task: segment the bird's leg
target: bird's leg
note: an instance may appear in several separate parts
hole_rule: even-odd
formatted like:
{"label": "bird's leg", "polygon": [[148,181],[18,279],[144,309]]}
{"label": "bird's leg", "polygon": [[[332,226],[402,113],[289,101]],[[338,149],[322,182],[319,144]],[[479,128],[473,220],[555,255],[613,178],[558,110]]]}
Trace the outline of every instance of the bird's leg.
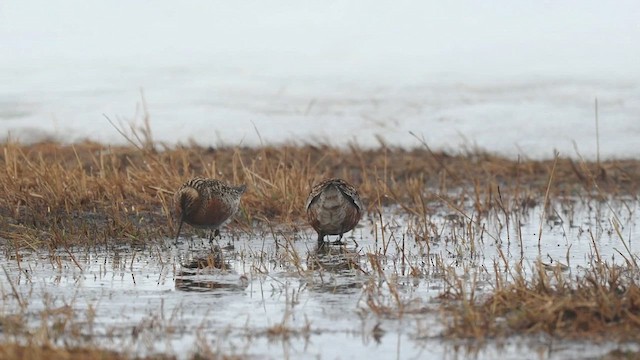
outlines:
{"label": "bird's leg", "polygon": [[212,251],[213,251],[214,245],[214,241],[215,235],[214,230],[209,230],[208,233],[209,244]]}
{"label": "bird's leg", "polygon": [[346,244],[341,241],[343,236],[343,233],[339,234],[339,235],[338,239],[331,243],[334,245],[342,245]]}
{"label": "bird's leg", "polygon": [[318,236],[317,240],[318,244],[318,247],[320,247],[324,246],[324,234],[322,232],[318,232]]}
{"label": "bird's leg", "polygon": [[184,219],[183,216],[181,216],[178,229],[177,232],[174,244],[177,246],[178,244],[179,235],[183,224]]}
{"label": "bird's leg", "polygon": [[321,264],[317,262],[319,257],[330,253],[330,247],[327,243],[323,242],[319,242],[316,247],[315,251],[313,254],[313,261],[317,263],[313,265],[317,265],[321,267]]}
{"label": "bird's leg", "polygon": [[221,238],[220,230],[217,228],[213,230],[210,230],[209,235],[209,242],[212,249],[213,249],[213,243],[216,237],[220,237]]}

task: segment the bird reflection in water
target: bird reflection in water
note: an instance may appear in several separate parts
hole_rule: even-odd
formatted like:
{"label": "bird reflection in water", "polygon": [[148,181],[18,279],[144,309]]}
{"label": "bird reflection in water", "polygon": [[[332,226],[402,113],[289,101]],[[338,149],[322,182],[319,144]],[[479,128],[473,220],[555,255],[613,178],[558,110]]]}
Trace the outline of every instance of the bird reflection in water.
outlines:
{"label": "bird reflection in water", "polygon": [[246,275],[242,275],[235,279],[222,280],[218,278],[214,279],[196,276],[178,276],[175,280],[175,289],[178,290],[188,292],[207,292],[218,293],[221,295],[227,292],[243,291],[247,288],[249,281]]}
{"label": "bird reflection in water", "polygon": [[334,247],[326,246],[323,244],[319,244],[314,251],[309,251],[307,258],[307,265],[310,270],[322,270],[332,272],[347,271],[358,270],[363,272],[359,264],[360,255],[354,250],[350,250],[346,246]]}
{"label": "bird reflection in water", "polygon": [[191,292],[210,292],[222,294],[231,291],[243,291],[248,285],[249,281],[247,275],[242,275],[238,276],[237,273],[230,272],[231,267],[229,263],[225,260],[223,251],[219,246],[215,245],[209,252],[201,254],[192,254],[192,257],[188,261],[181,264],[182,269],[176,276],[174,281],[176,290]]}
{"label": "bird reflection in water", "polygon": [[209,252],[201,254],[194,253],[187,262],[181,263],[182,268],[190,270],[205,269],[218,269],[225,270],[229,268],[229,264],[225,262],[223,252],[221,248],[217,245],[214,245]]}
{"label": "bird reflection in water", "polygon": [[[314,271],[317,275],[316,280],[307,284],[310,290],[321,293],[340,294],[351,296],[360,292],[368,276],[358,276],[367,273],[360,265],[360,261],[361,255],[345,246],[335,247],[319,244],[315,250],[309,252],[307,259],[307,268]],[[332,297],[330,298],[322,298],[326,301],[338,301],[337,298]]]}

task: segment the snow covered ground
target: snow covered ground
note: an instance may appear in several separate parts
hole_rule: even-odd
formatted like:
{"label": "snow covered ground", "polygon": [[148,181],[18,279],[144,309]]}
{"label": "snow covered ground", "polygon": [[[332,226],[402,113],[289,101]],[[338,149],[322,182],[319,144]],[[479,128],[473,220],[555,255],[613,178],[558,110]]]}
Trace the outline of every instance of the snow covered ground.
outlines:
{"label": "snow covered ground", "polygon": [[599,99],[600,157],[640,157],[640,4],[636,1],[542,1],[529,3],[508,1],[381,1],[241,1],[179,2],[167,1],[55,2],[51,1],[0,2],[0,136],[30,141],[48,137],[71,142],[86,138],[113,143],[125,142],[104,117],[129,121],[134,118],[143,90],[155,139],[169,143],[236,144],[327,142],[341,147],[351,141],[364,146],[377,146],[379,136],[392,145],[419,146],[419,142],[409,132],[423,137],[432,148],[454,150],[477,147],[509,156],[550,157],[556,148],[562,155],[596,157],[595,98]]}

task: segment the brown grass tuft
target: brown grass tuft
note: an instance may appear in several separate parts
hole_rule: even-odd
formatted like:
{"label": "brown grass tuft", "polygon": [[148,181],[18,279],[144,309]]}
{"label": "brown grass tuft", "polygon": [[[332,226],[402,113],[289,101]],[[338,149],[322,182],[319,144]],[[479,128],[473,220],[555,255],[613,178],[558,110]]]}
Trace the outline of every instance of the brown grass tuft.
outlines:
{"label": "brown grass tuft", "polygon": [[486,300],[478,300],[459,289],[446,292],[442,297],[458,300],[454,305],[448,303],[444,306],[453,317],[446,335],[454,337],[489,338],[504,337],[514,333],[525,334],[546,333],[557,338],[570,339],[584,338],[623,341],[640,339],[640,286],[637,281],[637,271],[626,268],[598,263],[585,270],[585,273],[572,279],[564,273],[562,269],[538,263],[535,267],[533,277],[528,281],[522,271],[517,271],[512,282],[496,289]]}
{"label": "brown grass tuft", "polygon": [[[35,360],[42,359],[86,360],[93,359],[114,360],[123,360],[129,358],[114,352],[90,348],[58,348],[47,346],[23,346],[11,343],[9,344],[0,344],[0,358],[8,360],[16,359],[14,360],[31,359]],[[159,359],[170,359],[168,358],[156,358]]]}

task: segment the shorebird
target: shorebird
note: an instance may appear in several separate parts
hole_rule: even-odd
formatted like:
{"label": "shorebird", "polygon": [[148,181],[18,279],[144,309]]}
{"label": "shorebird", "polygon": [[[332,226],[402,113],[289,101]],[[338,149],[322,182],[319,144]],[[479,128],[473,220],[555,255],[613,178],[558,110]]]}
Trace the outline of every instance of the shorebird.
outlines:
{"label": "shorebird", "polygon": [[339,235],[337,242],[339,243],[344,233],[350,231],[356,226],[360,219],[362,214],[363,208],[361,201],[356,189],[344,180],[336,178],[331,178],[314,185],[307,199],[305,207],[310,225],[314,228],[318,235],[318,245],[324,244],[324,237],[327,235]]}
{"label": "shorebird", "polygon": [[209,229],[212,233],[210,235],[210,240],[219,235],[219,227],[231,218],[238,210],[241,197],[246,190],[246,184],[236,187],[228,185],[218,180],[196,177],[185,182],[174,194],[174,201],[175,211],[179,221],[178,230],[176,236],[177,241],[184,221],[194,227]]}

